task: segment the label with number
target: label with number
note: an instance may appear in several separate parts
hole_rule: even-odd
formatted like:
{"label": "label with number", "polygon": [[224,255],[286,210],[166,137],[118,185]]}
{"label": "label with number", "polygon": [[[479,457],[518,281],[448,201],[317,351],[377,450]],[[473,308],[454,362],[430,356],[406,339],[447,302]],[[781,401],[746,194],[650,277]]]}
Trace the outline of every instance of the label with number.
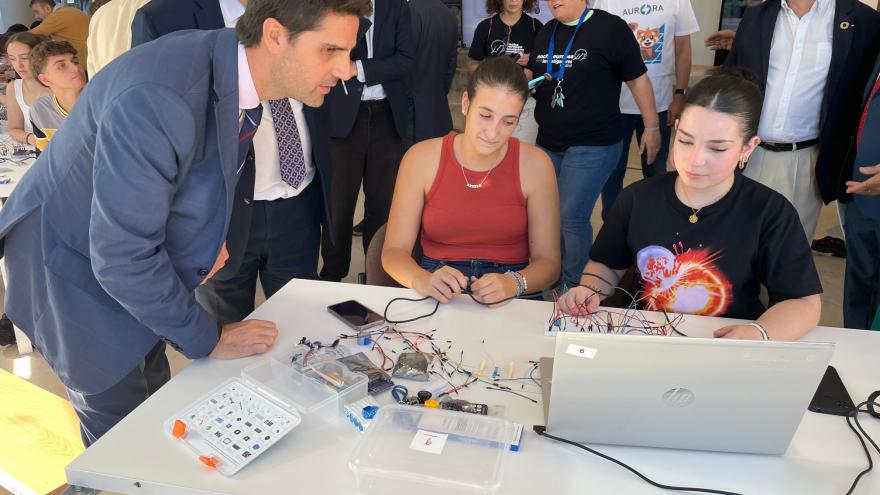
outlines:
{"label": "label with number", "polygon": [[567,348],[566,353],[571,355],[585,358],[592,359],[596,356],[598,350],[591,348],[577,345],[573,344],[569,344]]}
{"label": "label with number", "polygon": [[447,434],[438,433],[422,430],[418,430],[410,445],[411,449],[423,452],[435,454],[441,454],[448,436]]}

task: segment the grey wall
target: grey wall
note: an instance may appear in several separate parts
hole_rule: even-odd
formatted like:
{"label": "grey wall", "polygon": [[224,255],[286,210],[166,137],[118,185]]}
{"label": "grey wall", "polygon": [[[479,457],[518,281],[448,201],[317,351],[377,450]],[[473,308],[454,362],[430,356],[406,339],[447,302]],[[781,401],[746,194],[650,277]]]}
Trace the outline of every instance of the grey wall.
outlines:
{"label": "grey wall", "polygon": [[1,32],[5,32],[7,28],[11,25],[18,23],[29,25],[35,20],[29,6],[29,0],[0,0],[0,24]]}

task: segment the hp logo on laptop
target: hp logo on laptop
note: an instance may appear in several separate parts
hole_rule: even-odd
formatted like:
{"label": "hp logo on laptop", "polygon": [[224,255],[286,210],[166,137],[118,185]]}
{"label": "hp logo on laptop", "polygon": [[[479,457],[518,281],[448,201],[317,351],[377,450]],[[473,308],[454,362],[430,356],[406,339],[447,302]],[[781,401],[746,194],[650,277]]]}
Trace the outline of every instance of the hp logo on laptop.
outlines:
{"label": "hp logo on laptop", "polygon": [[665,392],[662,397],[663,402],[674,407],[685,407],[691,405],[694,401],[694,393],[688,389],[684,388],[674,388]]}

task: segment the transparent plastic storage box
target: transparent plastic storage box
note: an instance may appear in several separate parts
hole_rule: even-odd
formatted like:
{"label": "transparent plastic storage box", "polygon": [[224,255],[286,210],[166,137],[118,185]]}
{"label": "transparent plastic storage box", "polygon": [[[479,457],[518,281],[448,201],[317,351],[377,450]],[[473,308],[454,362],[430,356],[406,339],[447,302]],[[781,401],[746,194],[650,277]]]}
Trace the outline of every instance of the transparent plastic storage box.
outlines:
{"label": "transparent plastic storage box", "polygon": [[246,369],[241,373],[245,379],[259,384],[265,393],[278,397],[282,397],[296,408],[306,421],[311,417],[327,420],[344,417],[344,405],[364,398],[367,394],[368,379],[364,374],[351,372],[347,367],[334,361],[330,361],[316,365],[318,372],[313,371],[301,372],[276,359],[271,359]]}
{"label": "transparent plastic storage box", "polygon": [[512,423],[504,419],[468,413],[403,405],[388,405],[381,408],[349,458],[349,467],[355,474],[359,495],[384,495],[394,493],[416,493],[420,495],[497,494],[501,481],[501,470],[508,451],[514,428]]}
{"label": "transparent plastic storage box", "polygon": [[[164,422],[163,429],[173,438],[181,440],[200,461],[227,476],[231,476],[251,462],[302,423],[308,425],[314,422],[333,423],[341,420],[345,404],[367,397],[367,378],[364,374],[351,372],[344,366],[335,362],[321,363],[317,374],[307,375],[276,359],[269,359],[242,371],[242,376],[229,379],[211,392]],[[226,418],[212,406],[211,402],[227,407],[226,399],[233,405],[224,414],[239,406],[223,428]],[[249,430],[255,425],[266,431],[256,430],[261,434],[255,435]],[[236,403],[236,397],[247,397],[248,402]],[[262,425],[264,420],[275,419]],[[248,426],[247,431],[238,424]],[[262,416],[271,412],[272,417]],[[229,432],[238,435],[233,438]]]}

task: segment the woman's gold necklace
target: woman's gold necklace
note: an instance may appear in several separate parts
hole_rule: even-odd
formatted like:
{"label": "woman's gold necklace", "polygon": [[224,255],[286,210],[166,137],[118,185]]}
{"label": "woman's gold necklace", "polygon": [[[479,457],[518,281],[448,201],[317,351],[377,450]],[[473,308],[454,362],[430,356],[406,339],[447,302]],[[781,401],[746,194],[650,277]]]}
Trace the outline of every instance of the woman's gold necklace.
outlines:
{"label": "woman's gold necklace", "polygon": [[[703,208],[696,209],[688,205],[687,206],[692,210],[692,214],[688,218],[690,223],[693,224],[697,223],[699,220],[698,214]],[[686,192],[686,189],[683,185],[682,190],[686,200],[690,203],[689,197]]]}

